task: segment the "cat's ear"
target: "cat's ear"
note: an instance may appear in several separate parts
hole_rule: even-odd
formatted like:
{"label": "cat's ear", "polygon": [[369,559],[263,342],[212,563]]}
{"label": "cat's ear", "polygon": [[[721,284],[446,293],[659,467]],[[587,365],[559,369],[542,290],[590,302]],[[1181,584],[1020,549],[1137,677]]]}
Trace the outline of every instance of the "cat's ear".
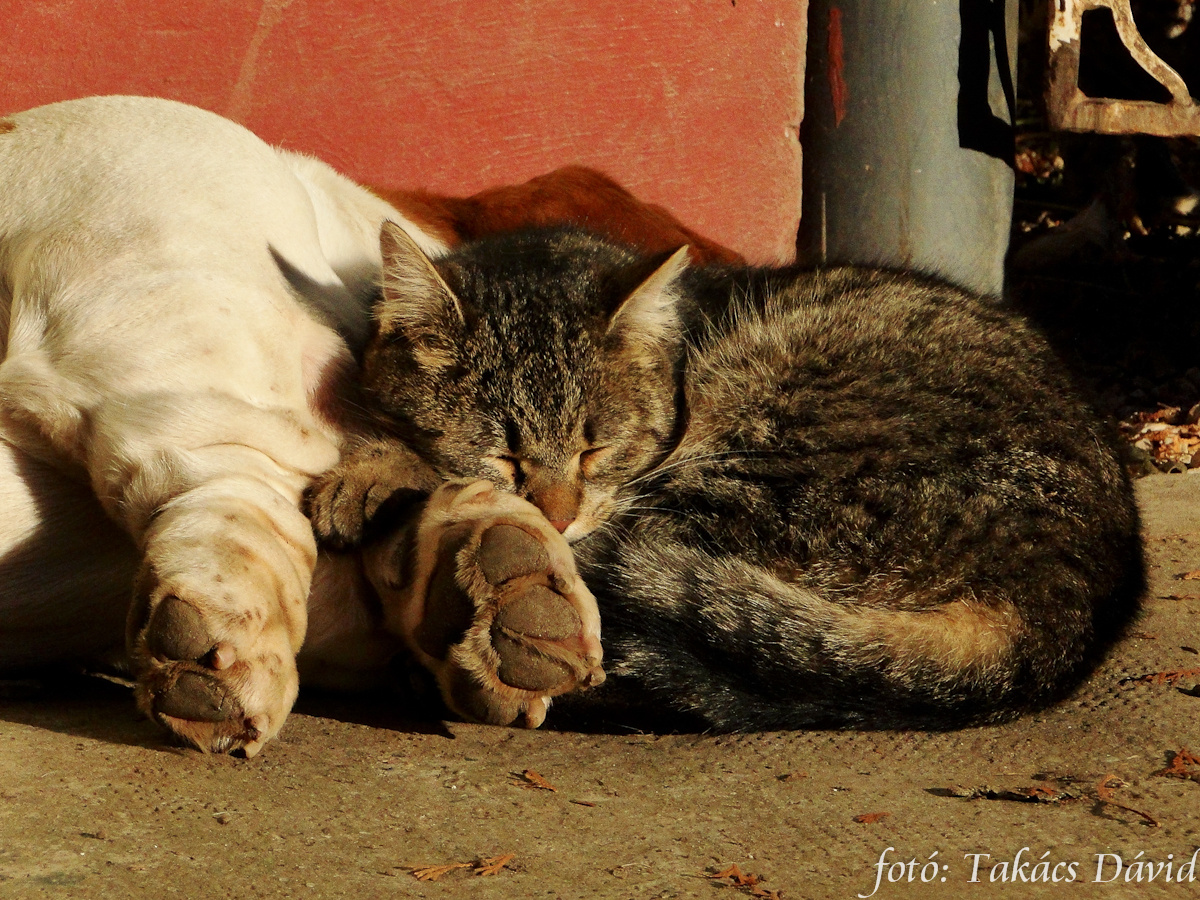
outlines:
{"label": "cat's ear", "polygon": [[621,335],[643,343],[656,344],[673,341],[677,336],[681,324],[678,309],[680,294],[678,279],[688,265],[689,249],[686,244],[674,252],[663,262],[655,267],[624,299],[610,318],[607,333]]}
{"label": "cat's ear", "polygon": [[454,361],[446,340],[459,332],[465,321],[460,301],[416,242],[399,226],[386,220],[381,229],[380,242],[383,260],[382,281],[382,297],[374,312],[381,335],[401,334],[411,343],[418,358],[423,365],[436,366]]}

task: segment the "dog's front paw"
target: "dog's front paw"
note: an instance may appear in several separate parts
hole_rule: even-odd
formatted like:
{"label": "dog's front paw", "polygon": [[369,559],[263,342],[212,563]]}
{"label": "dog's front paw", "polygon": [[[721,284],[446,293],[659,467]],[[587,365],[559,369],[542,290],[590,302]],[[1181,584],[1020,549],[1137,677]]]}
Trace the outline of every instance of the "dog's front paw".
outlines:
{"label": "dog's front paw", "polygon": [[[446,671],[439,680],[449,705],[465,717],[486,723],[507,724],[516,721],[527,727],[537,727],[544,720],[551,697],[603,682],[598,639],[592,642],[583,621],[593,600],[561,577],[543,543],[544,534],[503,518],[478,534],[478,543],[449,534],[443,539],[438,567],[427,591],[425,627],[434,618],[451,618],[470,608],[474,618],[460,641],[448,648]],[[416,640],[427,639],[422,649],[437,650],[439,636],[423,628],[417,631]]]}
{"label": "dog's front paw", "polygon": [[[419,660],[435,675],[446,705],[466,719],[493,724],[541,725],[552,697],[602,683],[600,622],[595,600],[577,574],[569,545],[536,507],[485,482],[445,485],[429,499],[408,564],[398,564],[395,552],[368,554],[368,570],[376,569],[375,583],[410,584],[408,592],[389,596],[386,584],[382,591],[390,626],[403,635]],[[381,563],[392,575],[377,576]],[[397,574],[401,571],[412,572],[411,581]]]}
{"label": "dog's front paw", "polygon": [[401,507],[423,499],[439,485],[439,479],[429,468],[406,448],[393,442],[374,441],[362,445],[349,452],[343,460],[319,478],[305,494],[303,510],[310,520],[317,538],[325,545],[339,549],[357,546],[362,543],[370,527],[386,507]]}
{"label": "dog's front paw", "polygon": [[140,708],[184,743],[207,752],[240,752],[252,757],[279,731],[296,697],[298,681],[291,640],[286,626],[253,606],[237,612],[227,607],[218,607],[181,585],[155,584],[136,606],[138,622],[131,620],[130,648],[137,679],[136,697]]}

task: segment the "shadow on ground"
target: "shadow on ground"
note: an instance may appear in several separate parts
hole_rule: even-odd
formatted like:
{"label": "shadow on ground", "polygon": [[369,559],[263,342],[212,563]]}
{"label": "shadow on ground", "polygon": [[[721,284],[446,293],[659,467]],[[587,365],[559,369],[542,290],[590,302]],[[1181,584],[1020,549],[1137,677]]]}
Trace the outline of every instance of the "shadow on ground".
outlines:
{"label": "shadow on ground", "polygon": [[[1170,862],[1175,876],[1200,846],[1200,769],[1188,751],[1200,749],[1200,476],[1155,474],[1137,484],[1147,532],[1151,584],[1144,617],[1075,695],[1053,708],[1006,725],[937,734],[913,732],[810,732],[731,735],[526,731],[409,719],[386,698],[307,695],[278,739],[251,761],[162,747],[157,731],[134,712],[125,688],[93,679],[60,678],[34,696],[0,699],[0,896],[106,898],[181,896],[318,897],[428,896],[606,898],[731,897],[776,889],[786,898],[849,898],[872,893],[882,854],[887,867],[877,897],[958,897],[972,879],[1010,896],[1061,896],[1069,871],[1074,884],[1105,885],[1074,890],[1076,896],[1186,897],[1195,887],[1173,881],[1124,881],[1136,861]],[[734,864],[763,881],[738,887],[735,876],[708,878]],[[1022,880],[1054,872],[1056,864],[1059,883]]]}

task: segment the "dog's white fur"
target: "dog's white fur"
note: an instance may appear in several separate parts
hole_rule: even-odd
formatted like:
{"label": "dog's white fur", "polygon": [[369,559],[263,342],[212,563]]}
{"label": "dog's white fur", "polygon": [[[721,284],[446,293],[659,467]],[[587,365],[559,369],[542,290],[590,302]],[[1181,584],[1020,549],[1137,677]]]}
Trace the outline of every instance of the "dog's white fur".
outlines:
{"label": "dog's white fur", "polygon": [[[217,643],[217,664],[260,735],[245,747],[251,753],[278,731],[297,693],[295,656],[306,636],[306,601],[318,552],[299,500],[310,480],[335,462],[345,434],[327,406],[336,378],[352,366],[351,346],[368,328],[370,294],[380,266],[379,228],[385,218],[397,222],[431,255],[446,249],[388,204],[317,161],[272,148],[244,129],[211,113],[165,100],[109,96],[50,105],[0,120],[0,433],[0,665],[48,662],[120,644],[131,583],[143,608],[131,618],[133,665],[145,683],[163,663],[136,645],[136,629],[165,597],[176,597],[200,611]],[[312,612],[316,666],[336,669],[339,646],[359,665],[367,654],[369,623],[355,637],[353,609],[330,613],[317,598]],[[344,599],[358,577],[345,559],[318,572],[319,595]]]}

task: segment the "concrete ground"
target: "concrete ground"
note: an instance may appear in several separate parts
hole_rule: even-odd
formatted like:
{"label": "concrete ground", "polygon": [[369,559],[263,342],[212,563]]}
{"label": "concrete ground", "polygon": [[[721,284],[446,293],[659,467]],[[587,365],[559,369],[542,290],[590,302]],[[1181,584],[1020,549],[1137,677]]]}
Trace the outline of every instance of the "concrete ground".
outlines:
{"label": "concrete ground", "polygon": [[[126,688],[93,678],[71,679],[0,700],[0,898],[219,897],[726,898],[745,896],[799,898],[1014,896],[1143,898],[1200,896],[1200,872],[1189,867],[1200,842],[1200,767],[1181,751],[1200,751],[1200,475],[1156,475],[1139,482],[1152,577],[1144,619],[1070,701],[1009,725],[942,734],[841,732],[769,733],[737,736],[574,733],[418,723],[376,701],[305,697],[279,738],[253,761],[208,756],[163,745],[155,728],[136,714]],[[422,867],[452,866],[436,880],[418,880]],[[736,864],[742,876],[709,877]]]}

